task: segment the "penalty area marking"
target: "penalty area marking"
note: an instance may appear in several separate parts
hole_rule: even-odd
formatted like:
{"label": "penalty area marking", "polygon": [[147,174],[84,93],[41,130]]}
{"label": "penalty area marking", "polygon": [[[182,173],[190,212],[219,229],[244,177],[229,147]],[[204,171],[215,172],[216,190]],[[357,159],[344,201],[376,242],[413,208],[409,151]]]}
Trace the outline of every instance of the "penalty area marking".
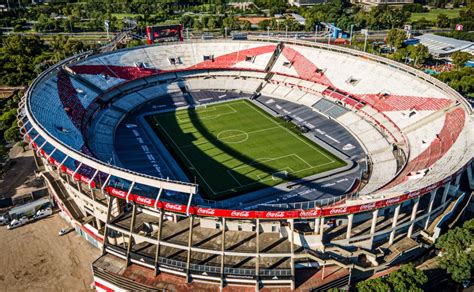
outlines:
{"label": "penalty area marking", "polygon": [[[235,144],[244,142],[248,140],[249,139],[249,135],[245,131],[239,130],[225,130],[220,132],[219,132],[216,137],[219,140],[225,143],[230,144]],[[234,133],[236,134],[226,136],[229,133]]]}

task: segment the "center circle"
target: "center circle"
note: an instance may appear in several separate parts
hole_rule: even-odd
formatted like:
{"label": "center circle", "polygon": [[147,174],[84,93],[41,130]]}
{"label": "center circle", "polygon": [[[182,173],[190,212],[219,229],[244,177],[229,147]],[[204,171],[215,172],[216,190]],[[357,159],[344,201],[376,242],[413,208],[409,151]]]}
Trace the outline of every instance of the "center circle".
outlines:
{"label": "center circle", "polygon": [[221,141],[225,143],[240,143],[244,142],[248,140],[248,135],[246,132],[239,130],[226,130],[218,133],[217,138]]}

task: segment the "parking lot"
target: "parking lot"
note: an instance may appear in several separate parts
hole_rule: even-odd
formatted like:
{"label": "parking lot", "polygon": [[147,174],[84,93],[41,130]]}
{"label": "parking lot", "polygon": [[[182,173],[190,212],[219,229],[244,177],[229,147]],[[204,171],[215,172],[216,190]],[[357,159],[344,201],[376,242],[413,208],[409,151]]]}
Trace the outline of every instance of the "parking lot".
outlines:
{"label": "parking lot", "polygon": [[8,230],[5,225],[0,227],[0,244],[2,268],[0,270],[0,291],[24,290],[28,289],[41,290],[83,291],[91,290],[92,277],[91,264],[99,255],[100,251],[81,238],[74,231],[60,237],[57,232],[68,225],[57,213],[45,218],[31,223],[13,230]]}

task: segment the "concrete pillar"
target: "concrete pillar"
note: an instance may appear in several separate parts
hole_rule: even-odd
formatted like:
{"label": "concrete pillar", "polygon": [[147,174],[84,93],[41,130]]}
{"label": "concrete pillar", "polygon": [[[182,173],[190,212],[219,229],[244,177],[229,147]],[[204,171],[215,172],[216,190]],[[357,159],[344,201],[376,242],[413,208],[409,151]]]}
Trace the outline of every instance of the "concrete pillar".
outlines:
{"label": "concrete pillar", "polygon": [[457,187],[460,183],[461,175],[460,173],[459,176],[458,174],[455,180],[455,184]]}
{"label": "concrete pillar", "polygon": [[36,152],[37,151],[33,151],[33,156],[36,168],[39,169],[40,167],[39,159]]}
{"label": "concrete pillar", "polygon": [[376,228],[377,219],[378,213],[378,209],[377,209],[372,212],[372,219],[370,233],[370,249],[372,249],[372,247],[374,239],[374,235]]}
{"label": "concrete pillar", "polygon": [[260,226],[260,222],[258,218],[256,220],[256,261],[255,265],[256,283],[256,291],[259,291],[260,285],[260,280],[259,273],[260,269],[259,262],[260,240],[260,229],[259,231]]}
{"label": "concrete pillar", "polygon": [[294,253],[294,219],[290,219],[291,229],[290,240],[291,244],[290,246],[291,258],[290,263],[292,280],[291,283],[291,290],[294,290],[295,288],[295,272]]}
{"label": "concrete pillar", "polygon": [[410,221],[411,222],[408,230],[407,237],[411,237],[412,235],[413,230],[415,222],[417,212],[419,203],[420,197],[417,197],[414,201],[414,205],[412,211]]}
{"label": "concrete pillar", "polygon": [[449,182],[445,184],[443,189],[442,202],[440,203],[445,204],[447,200],[447,196],[449,192],[451,184],[450,182]]}
{"label": "concrete pillar", "polygon": [[158,242],[156,247],[155,256],[155,276],[159,274],[160,270],[159,269],[159,260],[161,244],[160,245],[162,229],[163,223],[164,211],[162,208],[160,211],[159,222],[159,226],[157,232],[157,238]]}
{"label": "concrete pillar", "polygon": [[110,196],[108,198],[108,203],[106,219],[106,223],[104,231],[104,239],[102,249],[102,255],[105,255],[106,251],[107,240],[108,236],[108,224],[110,224],[111,220],[111,216],[112,208],[114,197]]}
{"label": "concrete pillar", "polygon": [[317,236],[318,235],[320,231],[320,224],[321,218],[317,218],[315,219],[314,232]]}
{"label": "concrete pillar", "polygon": [[323,217],[321,217],[320,222],[320,228],[319,232],[321,239],[322,242],[324,238],[324,230],[325,218]]}
{"label": "concrete pillar", "polygon": [[190,221],[188,239],[187,260],[186,265],[186,275],[187,273],[186,279],[189,284],[191,282],[190,267],[191,254],[192,240],[192,236],[194,220],[194,216],[190,216]]}
{"label": "concrete pillar", "polygon": [[392,225],[392,230],[390,234],[389,243],[389,245],[392,245],[393,243],[396,232],[396,229],[399,215],[401,207],[400,203],[399,205],[396,206],[393,218]]}
{"label": "concrete pillar", "polygon": [[96,219],[97,230],[100,230],[102,226],[102,224],[100,220],[96,217],[95,219]]}
{"label": "concrete pillar", "polygon": [[127,265],[129,265],[131,263],[130,258],[131,249],[133,238],[132,234],[134,230],[135,221],[136,217],[136,204],[134,203],[132,207],[132,215],[129,232],[130,232],[129,239],[128,237],[127,254]]}
{"label": "concrete pillar", "polygon": [[437,189],[433,190],[432,189],[431,194],[427,214],[426,220],[424,228],[426,230],[428,228],[431,214],[433,208],[435,197],[436,197]]}
{"label": "concrete pillar", "polygon": [[348,217],[347,230],[346,235],[346,239],[350,239],[351,237],[351,233],[353,221],[354,214],[349,214]]}
{"label": "concrete pillar", "polygon": [[468,166],[470,167],[467,167],[467,172],[469,184],[471,189],[474,189],[474,178],[472,172],[472,166]]}
{"label": "concrete pillar", "polygon": [[226,218],[222,218],[222,224],[221,229],[222,227],[221,242],[221,264],[220,262],[221,281],[220,285],[221,289],[223,288],[225,284],[224,279],[225,276],[224,271],[224,263],[225,255],[224,257],[225,247],[225,238],[226,222]]}

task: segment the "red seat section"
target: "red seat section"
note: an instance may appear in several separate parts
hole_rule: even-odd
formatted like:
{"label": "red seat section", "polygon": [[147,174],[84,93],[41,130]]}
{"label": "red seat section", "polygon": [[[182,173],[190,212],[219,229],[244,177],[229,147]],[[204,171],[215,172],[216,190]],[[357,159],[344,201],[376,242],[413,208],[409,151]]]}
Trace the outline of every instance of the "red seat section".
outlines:
{"label": "red seat section", "polygon": [[80,74],[85,74],[104,75],[109,77],[125,79],[126,80],[132,80],[140,78],[145,77],[163,72],[162,70],[145,68],[141,68],[133,66],[126,66],[104,65],[78,65],[70,67],[75,73]]}
{"label": "red seat section", "polygon": [[380,111],[403,111],[407,110],[430,111],[435,111],[444,108],[451,103],[451,99],[439,98],[421,97],[413,96],[385,95],[375,94],[357,94],[355,96],[369,104],[376,109]]}
{"label": "red seat section", "polygon": [[204,61],[188,68],[189,69],[222,69],[231,68],[237,64],[237,63],[245,61],[247,56],[255,57],[261,55],[274,52],[276,45],[265,45],[267,46],[262,46],[243,50],[226,54],[220,56],[216,56],[212,59]]}
{"label": "red seat section", "polygon": [[68,74],[64,70],[60,70],[57,76],[58,80],[57,84],[58,94],[64,109],[69,117],[76,128],[80,130],[81,128],[82,119],[85,113],[85,110],[77,95],[77,93],[72,83]]}
{"label": "red seat section", "polygon": [[328,86],[334,87],[329,79],[322,73],[318,73],[317,71],[319,68],[312,62],[304,56],[295,50],[285,45],[282,52],[283,56],[292,64],[292,66],[296,71],[299,77],[303,79],[315,82]]}
{"label": "red seat section", "polygon": [[410,176],[418,172],[426,169],[430,167],[434,164],[450,149],[457,139],[464,126],[465,120],[465,112],[460,108],[446,114],[443,127],[437,136],[425,150],[415,158],[408,162],[405,168],[397,178],[384,188],[388,189],[406,180]]}

